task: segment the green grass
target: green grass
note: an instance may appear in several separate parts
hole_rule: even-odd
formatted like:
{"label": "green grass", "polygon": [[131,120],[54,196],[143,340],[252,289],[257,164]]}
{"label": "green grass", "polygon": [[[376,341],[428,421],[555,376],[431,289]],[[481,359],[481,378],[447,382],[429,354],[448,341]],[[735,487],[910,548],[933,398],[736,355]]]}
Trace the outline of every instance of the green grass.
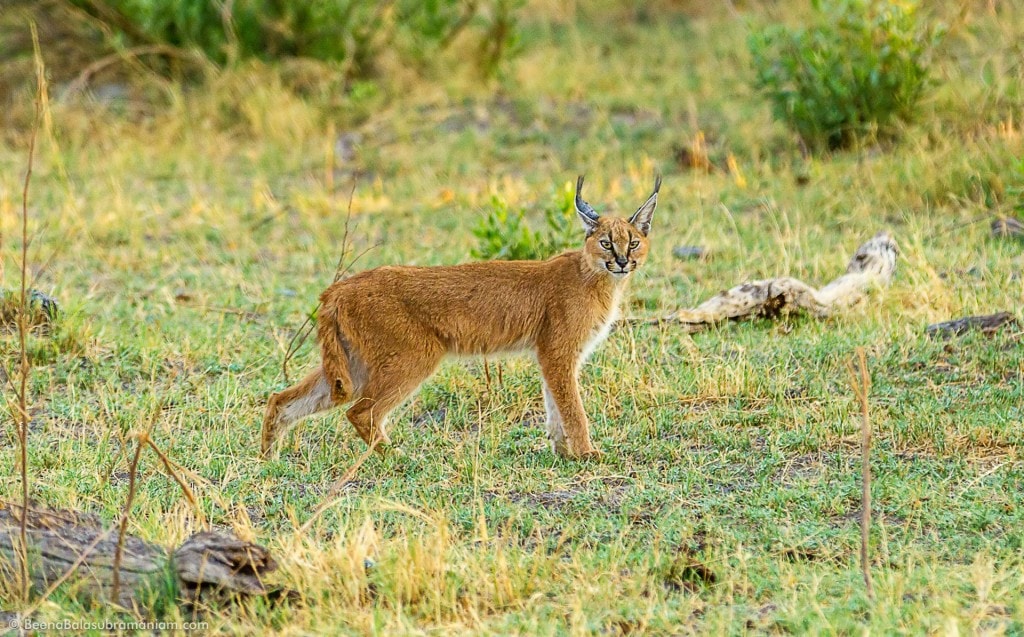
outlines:
{"label": "green grass", "polygon": [[[1024,291],[1020,242],[989,239],[987,222],[967,222],[1020,204],[1024,71],[1019,63],[1024,14],[1018,9],[937,10],[954,26],[936,61],[940,80],[923,117],[896,145],[807,158],[751,90],[744,21],[716,10],[693,16],[668,10],[656,20],[601,4],[568,19],[556,4],[537,1],[525,26],[523,52],[493,86],[457,74],[427,81],[396,71],[379,85],[374,109],[337,112],[289,93],[274,67],[233,69],[201,89],[171,88],[142,104],[52,104],[52,128],[44,129],[30,197],[35,285],[59,299],[65,312],[51,334],[34,338],[29,462],[35,500],[116,518],[127,494],[128,434],[150,424],[154,441],[189,472],[207,518],[269,546],[282,564],[275,581],[302,593],[301,604],[213,611],[204,618],[223,632],[500,634],[949,633],[1024,633],[1024,460],[1024,349],[1019,328],[943,342],[924,337],[928,322],[1019,307]],[[396,416],[391,436],[407,455],[369,458],[336,504],[302,533],[299,529],[365,447],[338,414],[312,419],[284,439],[279,458],[258,458],[258,435],[266,395],[284,386],[280,365],[289,341],[334,274],[353,174],[352,254],[375,245],[356,265],[455,263],[469,259],[474,229],[495,193],[514,206],[534,206],[536,227],[553,190],[586,171],[589,200],[601,211],[631,212],[646,196],[655,170],[665,175],[648,264],[634,282],[627,315],[660,317],[749,278],[787,274],[820,284],[839,274],[856,246],[880,228],[892,230],[903,250],[894,284],[835,320],[735,323],[689,337],[668,326],[620,327],[591,359],[582,377],[595,443],[608,454],[600,464],[559,460],[547,449],[537,366],[525,357],[490,362],[490,384],[480,361],[449,361]],[[875,520],[871,543],[876,600],[866,598],[859,568],[859,416],[845,364],[862,345],[871,365]],[[173,546],[200,528],[190,507],[153,455],[143,455],[130,533]],[[5,253],[3,286],[16,286],[15,239],[25,157],[25,131],[9,131],[0,150],[0,217]],[[724,167],[731,154],[741,174],[682,170],[672,155],[703,130],[712,160]],[[115,618],[110,609],[71,600],[65,592],[39,608],[37,620]],[[0,454],[0,498],[18,499],[15,453]],[[710,249],[707,262],[677,262],[670,249],[687,243]],[[342,133],[359,135],[353,155],[331,151]],[[309,342],[292,362],[293,376],[316,359]],[[0,608],[17,607],[16,591],[0,586]],[[191,616],[172,607],[161,615],[166,622]],[[8,417],[2,445],[15,449]]]}

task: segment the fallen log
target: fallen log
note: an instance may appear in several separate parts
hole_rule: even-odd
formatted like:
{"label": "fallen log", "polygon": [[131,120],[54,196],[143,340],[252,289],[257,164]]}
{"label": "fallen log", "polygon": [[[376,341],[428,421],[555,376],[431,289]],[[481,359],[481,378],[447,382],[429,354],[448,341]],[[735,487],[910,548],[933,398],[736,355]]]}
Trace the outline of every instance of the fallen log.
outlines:
{"label": "fallen log", "polygon": [[774,318],[793,313],[805,312],[817,318],[823,318],[859,302],[871,287],[888,285],[895,271],[899,247],[888,232],[880,232],[859,247],[852,257],[844,274],[820,289],[816,289],[795,278],[787,277],[751,281],[722,292],[693,309],[681,309],[666,317],[645,322],[653,324],[667,323],[681,326],[686,332],[697,332],[724,321],[758,317]]}
{"label": "fallen log", "polygon": [[1011,312],[1000,312],[995,314],[980,316],[971,316],[930,325],[926,327],[926,334],[932,337],[938,337],[947,338],[960,335],[972,330],[979,330],[985,334],[991,334],[1002,327],[1019,323],[1016,318]]}
{"label": "fallen log", "polygon": [[1024,222],[1015,218],[1009,217],[1001,217],[994,220],[991,225],[992,236],[998,238],[1006,238],[1011,237],[1020,238],[1024,238]]}
{"label": "fallen log", "polygon": [[[177,597],[189,602],[211,593],[230,595],[266,595],[273,592],[264,585],[263,577],[277,568],[277,564],[264,547],[240,540],[231,532],[201,532],[190,537],[173,553],[136,537],[126,535],[120,565],[120,582],[118,600],[111,600],[117,533],[103,527],[95,516],[70,511],[31,507],[27,511],[27,553],[31,583],[39,593],[63,579],[79,593],[90,599],[113,601],[128,609],[147,599],[147,595],[174,587]],[[24,509],[17,505],[0,503],[0,579],[13,580],[21,554],[20,526]]]}

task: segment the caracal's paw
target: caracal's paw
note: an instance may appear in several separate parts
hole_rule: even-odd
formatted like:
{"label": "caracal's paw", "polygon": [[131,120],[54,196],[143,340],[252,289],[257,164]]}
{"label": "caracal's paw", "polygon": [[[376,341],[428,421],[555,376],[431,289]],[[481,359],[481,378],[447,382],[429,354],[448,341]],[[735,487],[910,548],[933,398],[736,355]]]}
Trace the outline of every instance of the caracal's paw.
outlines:
{"label": "caracal's paw", "polygon": [[553,445],[556,453],[562,458],[580,460],[598,460],[605,456],[604,452],[590,445],[588,445],[578,451],[569,447],[568,445],[563,442],[560,444],[556,443]]}
{"label": "caracal's paw", "polygon": [[270,458],[273,450],[274,445],[272,440],[261,440],[260,455],[261,459],[266,460]]}
{"label": "caracal's paw", "polygon": [[390,442],[379,443],[374,450],[382,457],[403,458],[407,457],[407,455],[402,448]]}
{"label": "caracal's paw", "polygon": [[602,450],[595,448],[591,448],[576,455],[576,457],[581,460],[588,461],[599,461],[604,458],[606,454]]}
{"label": "caracal's paw", "polygon": [[381,433],[378,440],[371,441],[372,450],[380,457],[405,457],[406,453],[385,434]]}

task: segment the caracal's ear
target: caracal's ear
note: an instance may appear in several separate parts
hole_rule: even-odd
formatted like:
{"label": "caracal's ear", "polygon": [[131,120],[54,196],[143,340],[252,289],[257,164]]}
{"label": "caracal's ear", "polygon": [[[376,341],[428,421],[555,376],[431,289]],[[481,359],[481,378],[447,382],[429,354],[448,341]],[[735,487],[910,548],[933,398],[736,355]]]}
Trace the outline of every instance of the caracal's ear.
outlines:
{"label": "caracal's ear", "polygon": [[580,175],[577,182],[575,198],[575,208],[577,215],[583,225],[587,238],[597,229],[599,217],[592,207],[582,199],[581,192],[584,181],[584,176]]}
{"label": "caracal's ear", "polygon": [[657,205],[658,194],[661,183],[661,176],[657,175],[654,188],[652,193],[645,203],[639,208],[629,220],[631,224],[645,236],[647,236],[650,230],[652,218]]}

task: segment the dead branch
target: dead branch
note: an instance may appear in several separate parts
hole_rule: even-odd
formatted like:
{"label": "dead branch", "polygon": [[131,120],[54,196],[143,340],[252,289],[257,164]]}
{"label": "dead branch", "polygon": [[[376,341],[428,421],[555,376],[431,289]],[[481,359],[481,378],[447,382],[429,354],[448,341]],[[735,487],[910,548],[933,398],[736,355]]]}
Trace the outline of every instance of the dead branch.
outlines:
{"label": "dead branch", "polygon": [[933,337],[948,338],[961,335],[972,330],[978,330],[989,336],[1002,327],[1017,325],[1018,321],[1012,313],[1006,311],[990,315],[965,317],[949,321],[933,324],[926,327],[926,335]]}
{"label": "dead branch", "polygon": [[687,332],[697,332],[723,321],[757,317],[775,318],[788,314],[804,312],[818,318],[827,317],[862,300],[866,292],[872,287],[888,285],[895,271],[898,247],[889,233],[882,231],[860,246],[852,257],[844,274],[820,289],[816,289],[799,280],[789,277],[782,277],[745,283],[723,292],[692,309],[681,309],[666,317],[647,322],[656,324],[667,323],[681,325]]}
{"label": "dead branch", "polygon": [[992,221],[991,226],[992,237],[1001,238],[1013,237],[1020,238],[1024,237],[1024,222],[1012,217],[1001,217]]}
{"label": "dead branch", "polygon": [[106,56],[95,61],[82,70],[74,80],[68,84],[62,95],[65,100],[85,89],[93,76],[109,67],[121,62],[126,62],[144,56],[158,56],[175,58],[194,63],[198,67],[206,69],[211,66],[207,60],[195,52],[164,44],[152,44],[135,47]]}
{"label": "dead branch", "polygon": [[[0,504],[0,575],[5,575],[17,550],[19,528],[24,520],[27,527],[27,547],[31,569],[29,575],[32,585],[46,591],[67,582],[88,598],[113,601],[129,609],[149,591],[164,590],[168,581],[175,583],[180,599],[193,601],[200,593],[230,595],[266,595],[273,591],[264,584],[264,577],[278,566],[265,547],[240,540],[233,533],[203,531],[192,536],[173,552],[127,534],[124,538],[120,562],[115,569],[118,539],[114,529],[104,529],[96,516],[32,506],[27,512],[21,506]],[[115,572],[119,581],[116,600],[113,595]]]}

